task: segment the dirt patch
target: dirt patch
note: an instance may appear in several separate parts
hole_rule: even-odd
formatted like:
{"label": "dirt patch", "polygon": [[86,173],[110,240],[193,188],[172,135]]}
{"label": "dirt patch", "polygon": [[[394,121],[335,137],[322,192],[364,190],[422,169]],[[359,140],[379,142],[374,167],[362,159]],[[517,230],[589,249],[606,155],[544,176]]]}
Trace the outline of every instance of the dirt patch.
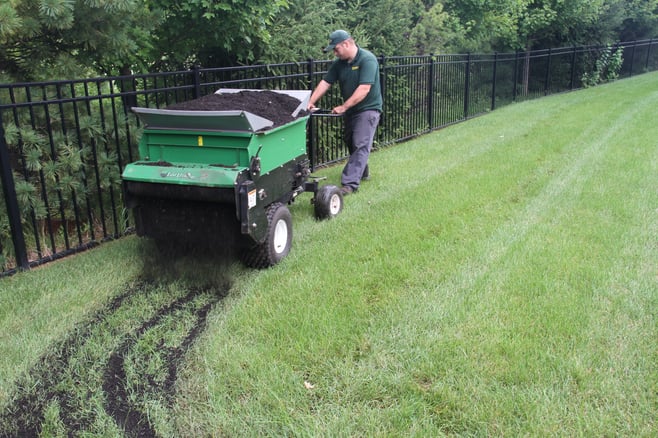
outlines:
{"label": "dirt patch", "polygon": [[[199,296],[209,293],[216,297],[216,291],[210,290],[193,289],[185,296],[160,309],[153,317],[143,322],[111,355],[104,373],[103,390],[106,395],[106,410],[118,425],[122,426],[127,435],[141,438],[158,436],[151,425],[143,408],[136,400],[166,400],[169,409],[175,394],[174,387],[178,374],[178,369],[184,358],[185,354],[196,338],[204,329],[208,313],[217,300],[210,300],[192,310],[195,322],[178,345],[170,346],[160,342],[156,361],[162,361],[164,370],[160,370],[162,375],[158,376],[144,374],[141,380],[130,385],[126,373],[126,360],[141,338],[151,329],[163,326],[165,319],[170,318],[178,311],[190,306]],[[153,357],[137,357],[141,360],[150,361]]]}
{"label": "dirt patch", "polygon": [[[189,349],[205,328],[208,313],[229,292],[230,282],[215,281],[189,286],[183,294],[169,295],[167,283],[152,280],[148,274],[141,280],[131,285],[86,321],[76,326],[66,338],[51,349],[16,385],[9,406],[4,406],[0,419],[0,436],[39,436],[48,428],[56,427],[65,434],[75,436],[87,433],[103,435],[103,425],[108,417],[129,437],[154,437],[159,435],[149,418],[149,406],[157,402],[165,411],[172,408],[178,371]],[[56,417],[53,424],[53,406],[57,406]]]}
{"label": "dirt patch", "polygon": [[[40,434],[46,408],[49,402],[53,400],[66,400],[66,394],[56,388],[56,384],[66,375],[70,360],[81,347],[82,342],[87,338],[84,334],[91,332],[92,328],[110,314],[118,309],[134,290],[131,289],[116,297],[88,321],[76,327],[68,337],[43,356],[40,360],[18,384],[13,397],[13,403],[5,408],[0,418],[0,436],[4,437],[17,436],[36,436]],[[64,408],[60,420],[72,430],[80,430],[79,426],[72,426],[78,421],[72,421]]]}
{"label": "dirt patch", "polygon": [[[248,112],[272,121],[275,127],[283,125],[296,119],[291,115],[300,104],[300,100],[288,95],[267,90],[259,91],[244,90],[233,93],[212,94],[196,99],[170,105],[165,109],[172,110],[203,111],[235,111],[240,110]],[[305,110],[299,113],[298,117],[307,114]]]}

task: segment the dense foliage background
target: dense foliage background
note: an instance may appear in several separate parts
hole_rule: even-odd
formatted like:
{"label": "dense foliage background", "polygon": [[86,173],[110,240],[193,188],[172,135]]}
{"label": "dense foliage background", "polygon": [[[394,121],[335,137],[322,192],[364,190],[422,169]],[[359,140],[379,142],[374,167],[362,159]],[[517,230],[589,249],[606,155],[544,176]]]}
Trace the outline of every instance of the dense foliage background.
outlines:
{"label": "dense foliage background", "polygon": [[658,33],[658,0],[306,0],[2,0],[0,7],[0,82],[9,82],[76,78],[106,74],[111,75],[186,69],[193,65],[215,67],[253,63],[274,63],[325,57],[321,50],[330,31],[340,27],[350,30],[359,43],[379,55],[411,55],[415,54],[508,51],[576,45],[606,44],[655,37]]}

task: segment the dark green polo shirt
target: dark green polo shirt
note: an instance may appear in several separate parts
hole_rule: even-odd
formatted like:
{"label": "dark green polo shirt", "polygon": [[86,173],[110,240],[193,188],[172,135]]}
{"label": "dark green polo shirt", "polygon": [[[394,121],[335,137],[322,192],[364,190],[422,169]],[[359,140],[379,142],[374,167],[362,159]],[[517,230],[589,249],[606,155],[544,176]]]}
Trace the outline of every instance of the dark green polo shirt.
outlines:
{"label": "dark green polo shirt", "polygon": [[372,85],[368,94],[361,102],[347,111],[348,114],[359,112],[366,110],[375,110],[382,111],[383,102],[382,99],[379,74],[379,66],[377,58],[369,51],[359,47],[355,59],[350,63],[343,60],[337,59],[333,62],[325,76],[324,80],[330,84],[339,83],[343,100],[347,100],[354,92],[359,85],[364,84],[370,84]]}

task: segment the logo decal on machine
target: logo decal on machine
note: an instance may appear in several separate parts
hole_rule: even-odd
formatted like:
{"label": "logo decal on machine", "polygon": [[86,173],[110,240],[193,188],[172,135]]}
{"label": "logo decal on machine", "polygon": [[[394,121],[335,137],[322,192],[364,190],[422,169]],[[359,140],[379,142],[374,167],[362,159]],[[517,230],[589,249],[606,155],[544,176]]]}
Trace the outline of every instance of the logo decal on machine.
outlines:
{"label": "logo decal on machine", "polygon": [[195,178],[193,174],[189,172],[180,172],[164,171],[159,174],[163,178],[176,178],[183,179],[194,180]]}

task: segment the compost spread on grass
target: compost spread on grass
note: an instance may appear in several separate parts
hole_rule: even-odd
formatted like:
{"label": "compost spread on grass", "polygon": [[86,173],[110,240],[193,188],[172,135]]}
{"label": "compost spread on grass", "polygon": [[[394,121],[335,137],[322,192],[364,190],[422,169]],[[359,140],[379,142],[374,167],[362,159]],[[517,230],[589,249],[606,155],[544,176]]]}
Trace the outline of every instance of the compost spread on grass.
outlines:
{"label": "compost spread on grass", "polygon": [[[170,105],[165,109],[172,110],[201,111],[233,111],[240,110],[248,112],[272,121],[274,127],[280,126],[295,120],[292,114],[302,101],[289,95],[267,90],[260,91],[242,90],[238,92],[209,94],[200,98]],[[302,111],[299,115],[304,115],[306,111]]]}
{"label": "compost spread on grass", "polygon": [[[196,271],[180,270],[168,262],[170,255],[155,254],[148,257],[142,277],[126,286],[126,290],[120,293],[88,319],[79,323],[66,338],[51,347],[15,386],[14,392],[6,397],[11,402],[0,411],[0,437],[34,437],[48,434],[45,430],[58,430],[60,435],[76,436],[88,434],[101,435],[115,435],[117,429],[123,431],[123,435],[147,438],[167,435],[157,429],[150,412],[161,410],[165,414],[174,412],[177,380],[188,351],[205,328],[209,312],[229,293],[231,282],[220,273],[212,278],[205,276],[185,280],[190,283],[175,290],[170,285],[184,277],[197,275]],[[217,255],[206,267],[220,265],[223,259]]]}

